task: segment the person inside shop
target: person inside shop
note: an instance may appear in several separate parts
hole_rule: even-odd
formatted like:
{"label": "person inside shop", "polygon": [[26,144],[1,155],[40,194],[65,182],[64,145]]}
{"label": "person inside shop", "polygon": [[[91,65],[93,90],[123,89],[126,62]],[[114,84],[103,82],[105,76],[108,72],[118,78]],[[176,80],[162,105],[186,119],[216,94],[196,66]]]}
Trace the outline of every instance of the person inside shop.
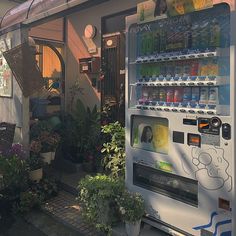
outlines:
{"label": "person inside shop", "polygon": [[167,13],[167,5],[166,0],[156,0],[156,4],[154,12],[154,17],[159,16],[161,16]]}

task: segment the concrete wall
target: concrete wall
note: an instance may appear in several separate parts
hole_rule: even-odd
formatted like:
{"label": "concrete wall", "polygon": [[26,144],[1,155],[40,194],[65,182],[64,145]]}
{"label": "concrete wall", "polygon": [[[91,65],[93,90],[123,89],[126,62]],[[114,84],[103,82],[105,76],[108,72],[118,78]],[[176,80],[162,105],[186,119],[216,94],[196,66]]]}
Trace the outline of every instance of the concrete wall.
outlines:
{"label": "concrete wall", "polygon": [[[99,108],[100,106],[100,93],[96,89],[91,86],[91,82],[88,76],[79,73],[79,59],[85,57],[89,57],[92,55],[100,55],[101,47],[101,17],[109,15],[129,9],[135,7],[139,2],[143,2],[143,0],[110,0],[110,1],[80,12],[71,15],[67,17],[67,36],[66,59],[66,89],[67,93],[66,101],[68,105],[70,102],[70,95],[68,92],[70,88],[75,82],[79,82],[79,84],[83,89],[83,95],[79,94],[79,96],[83,103],[92,108],[96,103]],[[95,54],[89,54],[87,48],[84,43],[82,36],[84,35],[84,29],[87,24],[93,24],[97,29],[97,34],[94,40],[95,45],[97,46],[98,52]]]}
{"label": "concrete wall", "polygon": [[[15,142],[22,142],[23,144],[27,144],[28,140],[29,120],[29,104],[28,99],[23,96],[20,88],[17,82],[13,76],[13,91],[12,98],[8,98],[0,97],[0,122],[7,122],[16,124]],[[0,39],[11,39],[11,46],[14,47],[22,43],[22,40],[26,40],[22,37],[22,32],[19,31],[21,30],[16,30],[1,36]],[[25,38],[26,36],[28,34],[25,34]]]}

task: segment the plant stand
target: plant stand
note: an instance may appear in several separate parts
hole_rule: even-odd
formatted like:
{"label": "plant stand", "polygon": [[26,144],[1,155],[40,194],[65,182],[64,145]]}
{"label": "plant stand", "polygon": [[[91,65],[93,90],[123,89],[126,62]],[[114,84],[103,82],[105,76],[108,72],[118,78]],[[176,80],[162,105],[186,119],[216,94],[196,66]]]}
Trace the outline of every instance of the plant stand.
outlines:
{"label": "plant stand", "polygon": [[125,222],[125,226],[126,232],[128,236],[138,236],[140,232],[140,230],[141,220],[138,221],[133,223],[134,222]]}
{"label": "plant stand", "polygon": [[37,182],[38,182],[42,179],[43,175],[43,171],[41,167],[40,169],[34,170],[29,172],[29,176],[30,180]]}

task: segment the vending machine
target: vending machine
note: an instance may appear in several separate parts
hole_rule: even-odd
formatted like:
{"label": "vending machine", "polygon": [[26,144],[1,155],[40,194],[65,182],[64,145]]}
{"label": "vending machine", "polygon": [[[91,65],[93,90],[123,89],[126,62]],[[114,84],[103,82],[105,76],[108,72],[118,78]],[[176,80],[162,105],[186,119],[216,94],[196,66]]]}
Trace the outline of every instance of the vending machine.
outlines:
{"label": "vending machine", "polygon": [[[151,20],[145,21],[145,6],[138,14],[127,18],[126,98],[126,185],[132,191],[141,193],[145,200],[146,208],[146,216],[143,220],[173,235],[216,236],[236,236],[235,159],[235,67],[235,28],[236,22],[234,1],[167,1],[167,11]],[[207,7],[196,5],[201,2],[208,2]],[[177,2],[188,2],[188,6],[180,6]]]}

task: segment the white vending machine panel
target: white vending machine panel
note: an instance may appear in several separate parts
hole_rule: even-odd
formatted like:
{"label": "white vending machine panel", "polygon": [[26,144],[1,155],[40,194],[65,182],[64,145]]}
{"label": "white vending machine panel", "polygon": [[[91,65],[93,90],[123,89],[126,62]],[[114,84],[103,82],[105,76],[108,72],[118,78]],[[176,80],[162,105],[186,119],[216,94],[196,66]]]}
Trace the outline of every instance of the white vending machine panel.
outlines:
{"label": "white vending machine panel", "polygon": [[235,173],[235,146],[234,142],[235,116],[235,47],[233,27],[235,17],[234,4],[221,3],[204,10],[191,12],[183,15],[168,17],[140,24],[136,22],[137,16],[127,18],[127,43],[126,130],[126,184],[129,189],[141,193],[146,201],[146,220],[150,223],[163,229],[173,235],[222,236],[236,236],[235,215],[235,189],[234,185]]}

